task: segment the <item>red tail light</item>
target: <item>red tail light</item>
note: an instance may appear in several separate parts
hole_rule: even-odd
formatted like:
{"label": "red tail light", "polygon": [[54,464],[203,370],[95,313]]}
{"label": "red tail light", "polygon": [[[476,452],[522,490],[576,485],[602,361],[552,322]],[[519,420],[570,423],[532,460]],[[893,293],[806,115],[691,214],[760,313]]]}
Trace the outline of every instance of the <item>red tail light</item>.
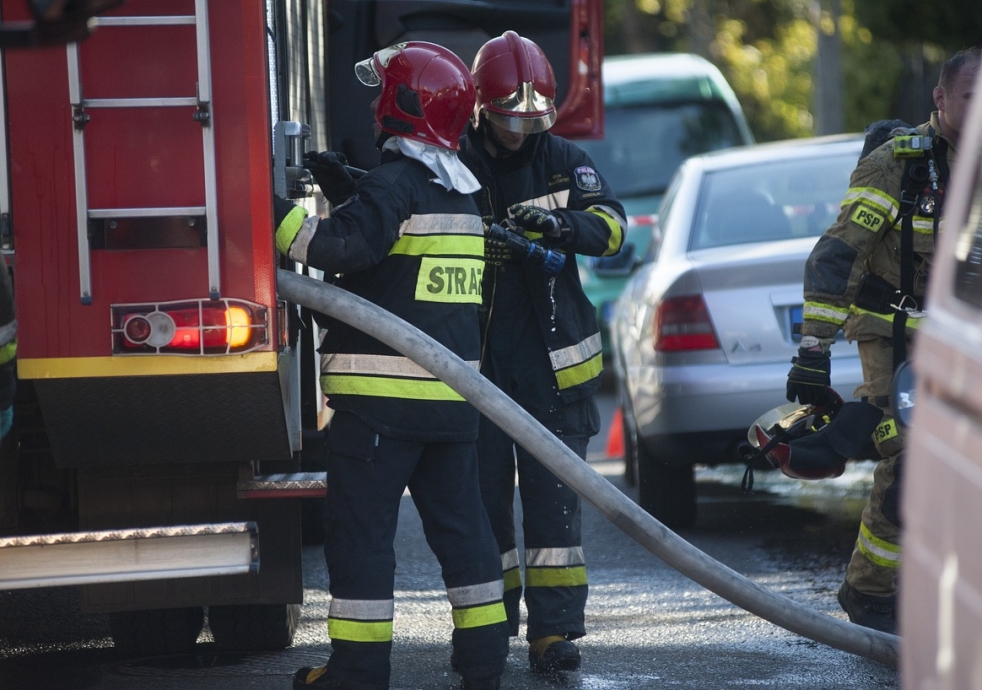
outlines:
{"label": "red tail light", "polygon": [[654,350],[660,352],[672,352],[715,349],[719,347],[705,303],[701,295],[668,298],[658,304],[653,322]]}
{"label": "red tail light", "polygon": [[266,345],[268,341],[267,309],[260,305],[236,299],[196,300],[151,304],[112,305],[112,333],[115,354],[228,354],[248,352]]}

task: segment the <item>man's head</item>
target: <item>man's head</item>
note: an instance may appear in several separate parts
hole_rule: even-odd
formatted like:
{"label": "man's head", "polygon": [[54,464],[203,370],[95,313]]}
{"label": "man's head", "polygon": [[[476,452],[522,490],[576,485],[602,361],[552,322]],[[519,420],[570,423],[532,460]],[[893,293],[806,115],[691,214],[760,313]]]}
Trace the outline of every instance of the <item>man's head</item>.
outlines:
{"label": "man's head", "polygon": [[394,135],[451,150],[459,150],[459,140],[474,108],[475,92],[473,80],[466,66],[453,52],[436,44],[420,41],[410,41],[377,51],[373,56],[356,64],[355,71],[359,81],[370,86],[381,86],[381,94],[372,104],[377,128],[377,145],[381,146],[387,135]]}
{"label": "man's head", "polygon": [[960,51],[947,60],[942,67],[938,84],[933,91],[933,99],[938,111],[938,116],[943,135],[957,143],[975,86],[976,79],[980,64],[980,49],[975,47]]}
{"label": "man's head", "polygon": [[472,68],[477,95],[475,110],[475,125],[491,136],[497,146],[515,152],[521,147],[529,134],[546,131],[555,123],[557,115],[554,103],[556,86],[553,70],[543,51],[533,42],[512,31],[506,31],[503,35],[490,40],[482,46],[475,57]]}

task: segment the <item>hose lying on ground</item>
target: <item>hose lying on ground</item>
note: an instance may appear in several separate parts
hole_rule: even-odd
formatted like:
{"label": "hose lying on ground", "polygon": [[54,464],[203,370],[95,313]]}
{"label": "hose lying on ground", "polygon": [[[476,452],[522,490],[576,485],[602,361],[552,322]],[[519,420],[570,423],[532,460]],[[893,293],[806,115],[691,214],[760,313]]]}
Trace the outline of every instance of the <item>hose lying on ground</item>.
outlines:
{"label": "hose lying on ground", "polygon": [[474,369],[418,329],[374,304],[325,282],[280,269],[277,276],[279,297],[340,320],[372,336],[408,357],[442,380],[530,452],[545,466],[629,536],[684,575],[734,604],[789,631],[844,651],[896,666],[899,654],[899,640],[897,636],[855,625],[820,613],[751,581],[688,543],[646,512],[582,460],[529,414]]}

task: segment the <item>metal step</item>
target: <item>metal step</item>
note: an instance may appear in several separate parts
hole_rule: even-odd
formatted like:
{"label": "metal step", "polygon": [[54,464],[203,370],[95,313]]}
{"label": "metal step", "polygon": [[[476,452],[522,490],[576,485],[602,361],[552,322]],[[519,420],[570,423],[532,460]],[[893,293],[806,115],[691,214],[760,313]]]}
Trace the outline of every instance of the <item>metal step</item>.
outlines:
{"label": "metal step", "polygon": [[258,532],[256,522],[241,522],[50,534],[0,538],[0,590],[237,574],[257,572],[259,565]]}
{"label": "metal step", "polygon": [[239,481],[238,486],[238,495],[239,499],[278,498],[321,498],[326,496],[327,488],[327,477],[326,472],[302,472],[298,473],[281,473],[255,476],[252,480]]}

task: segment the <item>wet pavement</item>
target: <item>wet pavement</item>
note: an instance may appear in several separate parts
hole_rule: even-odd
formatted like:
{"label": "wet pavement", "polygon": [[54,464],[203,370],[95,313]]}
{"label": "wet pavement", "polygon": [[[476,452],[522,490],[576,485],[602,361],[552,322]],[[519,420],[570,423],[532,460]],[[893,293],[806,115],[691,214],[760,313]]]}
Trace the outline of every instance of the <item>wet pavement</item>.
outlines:
{"label": "wet pavement", "polygon": [[[618,530],[589,505],[584,507],[584,544],[591,587],[587,613],[588,635],[578,642],[584,659],[581,671],[546,678],[529,672],[526,643],[514,638],[502,688],[514,690],[577,688],[584,690],[630,690],[656,688],[888,689],[900,687],[899,673],[894,668],[802,638],[742,610],[680,575]],[[0,690],[92,689],[139,688],[143,690],[288,689],[297,667],[321,664],[330,651],[325,629],[328,604],[323,556],[318,545],[304,548],[305,588],[303,620],[292,647],[280,652],[243,655],[217,654],[206,626],[193,655],[122,659],[112,649],[105,617],[80,615],[74,587],[0,593]],[[699,523],[681,536],[743,575],[802,604],[844,620],[835,600],[869,486],[871,465],[853,465],[841,479],[803,483],[772,473],[757,473],[755,495],[747,496],[738,489],[742,467],[699,470]],[[397,590],[392,690],[451,690],[460,682],[449,666],[450,613],[436,560],[426,546],[411,499],[404,498],[397,541]],[[592,447],[591,465],[629,496],[634,493],[622,480],[622,463],[604,458],[604,431]]]}

